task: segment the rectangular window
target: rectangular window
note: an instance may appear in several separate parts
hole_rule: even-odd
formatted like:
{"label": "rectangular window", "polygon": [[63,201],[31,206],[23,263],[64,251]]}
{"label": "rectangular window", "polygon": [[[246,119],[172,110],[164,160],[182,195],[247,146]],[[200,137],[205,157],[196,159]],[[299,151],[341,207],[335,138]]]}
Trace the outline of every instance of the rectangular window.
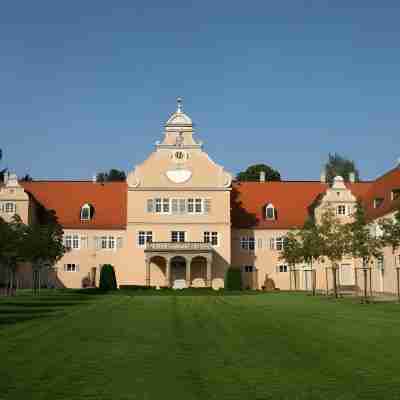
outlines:
{"label": "rectangular window", "polygon": [[71,249],[72,247],[72,236],[70,235],[65,235],[64,238],[64,245],[67,249]]}
{"label": "rectangular window", "polygon": [[176,243],[177,242],[185,242],[185,232],[183,231],[172,231],[171,234],[171,241]]}
{"label": "rectangular window", "polygon": [[67,272],[78,272],[79,270],[79,265],[77,264],[64,264],[64,271]]}
{"label": "rectangular window", "polygon": [[6,213],[16,213],[16,204],[12,202],[6,202],[4,208]]}
{"label": "rectangular window", "polygon": [[377,262],[377,267],[378,269],[383,270],[384,268],[384,257],[382,256],[380,257],[378,257]]}
{"label": "rectangular window", "polygon": [[151,243],[153,238],[153,236],[152,231],[139,231],[138,234],[138,246],[140,247],[144,247],[146,243]]}
{"label": "rectangular window", "polygon": [[244,266],[244,271],[247,272],[253,272],[255,271],[255,267],[253,266]]}
{"label": "rectangular window", "polygon": [[100,245],[101,249],[107,249],[108,242],[107,237],[108,236],[102,236],[101,239]]}
{"label": "rectangular window", "polygon": [[255,241],[254,237],[241,237],[240,240],[240,245],[241,249],[246,250],[254,250],[255,248]]}
{"label": "rectangular window", "polygon": [[276,250],[280,251],[283,250],[284,244],[284,239],[281,237],[279,237],[275,239],[275,246]]}
{"label": "rectangular window", "polygon": [[76,234],[74,234],[72,238],[72,248],[75,249],[79,249],[80,245],[79,236]]}
{"label": "rectangular window", "polygon": [[287,265],[279,265],[277,269],[277,271],[281,273],[286,272],[288,272],[288,268]]}
{"label": "rectangular window", "polygon": [[194,213],[194,200],[195,199],[191,198],[187,200],[187,212],[190,213]]}
{"label": "rectangular window", "polygon": [[202,203],[202,199],[200,198],[196,198],[195,201],[195,212],[198,213],[202,213],[202,208],[203,210]]}
{"label": "rectangular window", "polygon": [[210,232],[206,231],[205,233],[204,231],[204,243],[209,243],[213,246],[218,246],[219,244],[219,237],[218,232]]}
{"label": "rectangular window", "polygon": [[111,249],[115,249],[115,237],[113,236],[109,236],[108,239],[108,248]]}
{"label": "rectangular window", "polygon": [[155,198],[155,212],[157,213],[161,213],[162,211],[162,205],[161,198],[157,198],[156,200]]}
{"label": "rectangular window", "polygon": [[344,205],[338,205],[336,210],[336,214],[339,215],[346,215],[346,206]]}
{"label": "rectangular window", "polygon": [[163,213],[169,213],[170,211],[170,205],[169,200],[168,198],[164,198],[163,201]]}

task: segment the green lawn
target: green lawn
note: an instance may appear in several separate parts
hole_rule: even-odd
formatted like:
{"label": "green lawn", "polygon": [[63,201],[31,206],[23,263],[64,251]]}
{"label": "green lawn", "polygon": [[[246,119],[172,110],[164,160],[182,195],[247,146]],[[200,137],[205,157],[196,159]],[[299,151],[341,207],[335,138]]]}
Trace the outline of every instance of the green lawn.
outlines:
{"label": "green lawn", "polygon": [[66,292],[56,293],[44,292],[39,299],[26,294],[15,298],[0,298],[0,399],[69,399],[117,400],[124,399],[259,399],[400,399],[400,304],[374,304],[364,305],[348,300],[335,301],[324,297],[312,297],[301,294],[281,293],[233,296],[191,295],[152,296],[131,294],[95,295]]}

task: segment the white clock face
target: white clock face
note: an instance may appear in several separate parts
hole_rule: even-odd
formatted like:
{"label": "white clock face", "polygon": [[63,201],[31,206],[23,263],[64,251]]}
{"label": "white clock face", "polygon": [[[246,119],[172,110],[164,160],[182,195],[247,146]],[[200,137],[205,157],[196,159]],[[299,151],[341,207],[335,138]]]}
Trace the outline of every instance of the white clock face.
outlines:
{"label": "white clock face", "polygon": [[191,178],[192,174],[193,173],[189,170],[183,169],[178,169],[174,170],[167,170],[166,174],[169,180],[175,183],[182,183],[186,182]]}

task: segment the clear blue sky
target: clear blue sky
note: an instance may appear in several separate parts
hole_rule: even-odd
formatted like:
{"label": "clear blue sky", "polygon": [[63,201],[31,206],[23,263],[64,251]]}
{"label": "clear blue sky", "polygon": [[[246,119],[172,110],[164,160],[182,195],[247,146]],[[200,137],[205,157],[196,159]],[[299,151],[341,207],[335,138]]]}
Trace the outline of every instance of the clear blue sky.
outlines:
{"label": "clear blue sky", "polygon": [[14,1],[3,2],[0,11],[0,145],[4,153],[3,167],[7,166],[21,175],[28,173],[35,178],[86,179],[96,172],[114,167],[128,171],[143,160],[161,137],[163,124],[176,105],[176,96],[183,96],[185,110],[197,125],[197,134],[214,160],[235,173],[252,163],[263,162],[277,168],[285,179],[317,179],[329,152],[338,152],[355,160],[364,179],[373,178],[393,167],[400,152],[400,1],[370,0],[182,1],[149,0],[77,1]]}

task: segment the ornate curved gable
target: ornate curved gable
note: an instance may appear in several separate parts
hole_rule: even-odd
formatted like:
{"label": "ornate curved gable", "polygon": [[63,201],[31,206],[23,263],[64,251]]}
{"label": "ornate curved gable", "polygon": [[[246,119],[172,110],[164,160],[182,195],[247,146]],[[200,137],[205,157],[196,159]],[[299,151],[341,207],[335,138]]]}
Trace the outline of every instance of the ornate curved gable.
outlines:
{"label": "ornate curved gable", "polygon": [[179,97],[177,111],[170,116],[165,125],[163,142],[156,142],[156,150],[141,164],[137,166],[128,176],[128,185],[130,190],[157,189],[180,189],[187,190],[200,188],[205,189],[220,189],[229,188],[233,177],[221,166],[212,161],[207,153],[203,151],[201,142],[195,140],[192,119],[182,111],[182,103]]}

